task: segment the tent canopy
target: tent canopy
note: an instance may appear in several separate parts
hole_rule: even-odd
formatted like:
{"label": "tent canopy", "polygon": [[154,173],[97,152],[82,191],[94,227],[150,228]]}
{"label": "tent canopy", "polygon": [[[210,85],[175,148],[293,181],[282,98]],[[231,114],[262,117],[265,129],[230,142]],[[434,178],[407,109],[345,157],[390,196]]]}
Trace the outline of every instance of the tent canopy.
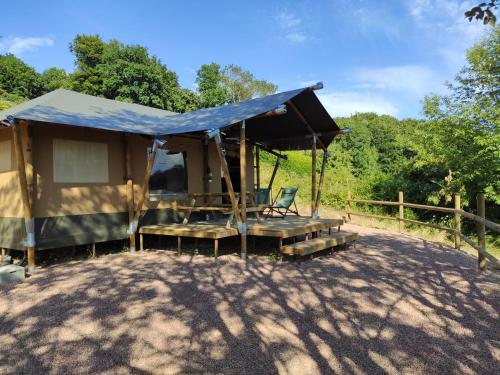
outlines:
{"label": "tent canopy", "polygon": [[[331,142],[339,128],[322,105],[314,92],[308,88],[303,88],[236,103],[180,114],[135,104],[128,103],[82,94],[67,90],[59,89],[4,111],[0,112],[0,121],[6,122],[9,117],[19,120],[27,120],[47,123],[91,128],[147,135],[157,137],[186,133],[197,133],[215,129],[225,130],[227,136],[236,136],[237,132],[231,126],[246,120],[247,137],[252,141],[260,143],[271,149],[286,150],[311,148],[311,130],[304,124],[305,120],[326,146]],[[267,116],[259,116],[280,106],[285,105],[287,109],[286,114]]]}

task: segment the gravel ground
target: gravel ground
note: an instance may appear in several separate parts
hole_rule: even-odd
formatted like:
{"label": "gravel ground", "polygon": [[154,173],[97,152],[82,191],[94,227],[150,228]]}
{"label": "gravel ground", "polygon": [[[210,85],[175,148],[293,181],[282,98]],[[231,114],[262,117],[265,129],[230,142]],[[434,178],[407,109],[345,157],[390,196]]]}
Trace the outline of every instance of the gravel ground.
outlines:
{"label": "gravel ground", "polygon": [[302,262],[273,263],[262,257],[243,262],[233,255],[221,256],[217,262],[205,256],[175,256],[173,252],[162,250],[104,256],[97,259],[59,264],[40,270],[26,282],[9,289],[0,289],[0,373],[143,374],[149,373],[300,374],[334,373],[357,374],[395,373],[418,374],[494,374],[500,364],[499,291],[499,274],[492,271],[477,272],[475,260],[443,245],[380,230],[349,226],[362,235],[357,247]]}

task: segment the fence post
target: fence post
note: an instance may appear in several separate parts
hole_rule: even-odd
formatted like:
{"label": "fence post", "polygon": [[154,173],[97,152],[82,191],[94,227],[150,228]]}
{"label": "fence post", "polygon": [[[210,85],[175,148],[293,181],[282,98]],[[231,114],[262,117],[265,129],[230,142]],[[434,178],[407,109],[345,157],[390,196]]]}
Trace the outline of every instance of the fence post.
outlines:
{"label": "fence post", "polygon": [[350,215],[351,209],[351,203],[352,195],[350,190],[348,191],[347,200],[347,210],[348,222],[351,222],[351,213]]}
{"label": "fence post", "polygon": [[456,249],[460,250],[461,244],[461,216],[459,212],[457,211],[461,210],[461,203],[460,196],[461,195],[458,194],[454,195],[454,205],[455,211],[454,216],[455,228],[455,249]]}
{"label": "fence post", "polygon": [[[477,233],[478,241],[479,246],[486,250],[485,226],[484,223],[476,222]],[[485,219],[485,200],[484,193],[477,193],[477,216],[481,217],[481,218]],[[478,268],[483,271],[486,267],[486,259],[482,253],[478,252]]]}
{"label": "fence post", "polygon": [[401,233],[403,232],[404,224],[404,208],[403,204],[404,202],[404,196],[403,192],[400,191],[399,194],[399,221],[398,219],[399,225],[399,232]]}

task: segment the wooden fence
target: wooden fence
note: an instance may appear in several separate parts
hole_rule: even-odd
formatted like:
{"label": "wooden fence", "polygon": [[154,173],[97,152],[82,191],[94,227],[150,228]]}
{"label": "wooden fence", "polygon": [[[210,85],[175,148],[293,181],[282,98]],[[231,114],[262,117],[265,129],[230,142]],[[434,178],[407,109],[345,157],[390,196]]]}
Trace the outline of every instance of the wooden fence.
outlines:
{"label": "wooden fence", "polygon": [[[486,243],[485,232],[487,228],[500,234],[500,224],[487,220],[485,216],[485,199],[482,193],[477,194],[477,215],[461,210],[460,195],[454,195],[454,208],[424,205],[404,202],[404,196],[403,192],[399,192],[399,197],[398,201],[385,201],[353,199],[350,190],[348,193],[346,210],[348,221],[351,221],[351,216],[359,216],[389,220],[395,220],[399,222],[399,232],[403,232],[404,228],[404,223],[414,224],[429,227],[448,232],[454,235],[455,248],[460,249],[462,240],[478,251],[478,267],[481,271],[486,268],[487,260],[489,260],[496,269],[500,268],[500,261],[486,250]],[[404,207],[409,208],[440,212],[454,215],[454,225],[451,227],[409,219],[404,217]],[[352,211],[352,203],[399,207],[398,216],[386,216]],[[478,242],[476,243],[461,232],[461,225],[462,217],[473,220],[476,224]]]}

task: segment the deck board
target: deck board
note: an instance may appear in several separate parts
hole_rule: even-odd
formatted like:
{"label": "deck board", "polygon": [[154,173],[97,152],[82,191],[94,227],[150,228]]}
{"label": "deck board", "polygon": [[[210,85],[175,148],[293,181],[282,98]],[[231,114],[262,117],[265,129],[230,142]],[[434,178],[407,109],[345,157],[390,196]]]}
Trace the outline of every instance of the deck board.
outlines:
{"label": "deck board", "polygon": [[281,248],[281,253],[289,255],[298,255],[302,256],[307,255],[336,246],[352,242],[358,240],[358,234],[353,232],[339,231],[341,232],[332,232],[329,236],[312,239],[295,243],[294,244],[286,245]]}
{"label": "deck board", "polygon": [[170,236],[174,236],[198,238],[219,239],[238,235],[238,232],[236,228],[226,228],[226,226],[217,224],[199,223],[191,223],[187,224],[172,224],[143,226],[139,230],[139,234],[149,234]]}
{"label": "deck board", "polygon": [[[253,218],[249,218],[247,222],[248,230],[248,235],[283,238],[291,237],[339,226],[343,224],[342,220],[336,219],[313,219],[305,217],[293,217],[279,218],[269,218],[258,222]],[[196,222],[185,224],[178,223],[154,225],[142,226],[139,230],[139,234],[146,234],[200,238],[217,239],[235,236],[239,234],[235,223],[227,229],[225,220],[220,221],[206,222]]]}

